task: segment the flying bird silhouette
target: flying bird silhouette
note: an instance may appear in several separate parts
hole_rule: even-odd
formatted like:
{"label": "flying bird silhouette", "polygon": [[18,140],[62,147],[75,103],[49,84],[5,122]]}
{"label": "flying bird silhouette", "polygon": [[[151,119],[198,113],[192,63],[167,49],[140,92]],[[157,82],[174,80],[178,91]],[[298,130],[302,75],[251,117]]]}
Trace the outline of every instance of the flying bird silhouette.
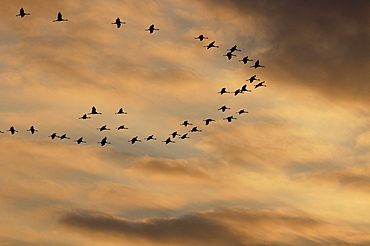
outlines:
{"label": "flying bird silhouette", "polygon": [[121,125],[115,128],[118,130],[127,129],[129,129],[124,126],[126,125]]}
{"label": "flying bird silhouette", "polygon": [[54,138],[58,137],[56,132],[52,133],[49,137],[51,137],[51,139],[56,139]]}
{"label": "flying bird silhouette", "polygon": [[170,137],[169,137],[165,140],[161,142],[165,142],[166,144],[171,143],[175,143],[175,141],[172,141]]}
{"label": "flying bird silhouette", "polygon": [[111,130],[107,128],[107,125],[104,125],[99,128],[96,128],[97,130],[102,131],[107,130]]}
{"label": "flying bird silhouette", "polygon": [[185,127],[189,125],[194,125],[190,123],[186,120],[181,124],[179,125],[184,125]]}
{"label": "flying bird silhouette", "polygon": [[118,16],[114,23],[111,24],[116,24],[118,29],[119,28],[121,27],[121,24],[126,24],[126,23],[121,21],[119,17]]}
{"label": "flying bird silhouette", "polygon": [[76,142],[78,144],[85,143],[87,142],[83,140],[83,137],[81,137],[78,139],[73,141]]}
{"label": "flying bird silhouette", "polygon": [[92,117],[88,117],[87,114],[85,114],[78,119],[90,119]]}
{"label": "flying bird silhouette", "polygon": [[62,134],[64,135],[58,136],[56,137],[60,138],[60,140],[66,139],[70,139],[69,136],[68,138],[66,134]]}
{"label": "flying bird silhouette", "polygon": [[20,16],[22,18],[26,15],[30,15],[30,13],[25,13],[24,9],[22,8],[21,7],[19,14],[15,15],[18,16]]}
{"label": "flying bird silhouette", "polygon": [[90,113],[87,114],[91,115],[98,114],[103,114],[98,112],[97,111],[97,110],[95,106],[93,106]]}
{"label": "flying bird silhouette", "polygon": [[154,138],[154,135],[151,135],[146,138],[144,139],[148,141],[151,140],[156,140],[158,139]]}
{"label": "flying bird silhouette", "polygon": [[247,55],[246,57],[242,58],[244,59],[238,60],[244,63],[245,64],[247,64],[248,61],[254,61],[250,59],[249,59]]}
{"label": "flying bird silhouette", "polygon": [[172,137],[173,138],[174,138],[179,135],[179,136],[182,134],[180,134],[176,131],[168,135],[171,135]]}
{"label": "flying bird silhouette", "polygon": [[114,114],[126,114],[128,113],[124,111],[123,108],[121,108],[118,110],[119,111]]}
{"label": "flying bird silhouette", "polygon": [[201,132],[203,131],[197,128],[198,127],[193,127],[189,132]]}
{"label": "flying bird silhouette", "polygon": [[210,123],[211,122],[216,120],[209,118],[202,121],[205,121],[205,125],[209,125]]}
{"label": "flying bird silhouette", "polygon": [[208,48],[206,49],[209,49],[213,47],[218,48],[220,47],[218,46],[213,45],[215,44],[215,41],[212,42],[206,46],[203,46]]}
{"label": "flying bird silhouette", "polygon": [[257,80],[256,75],[251,76],[249,79],[245,80],[247,81],[250,81],[250,83],[253,83],[253,81],[256,81],[254,80],[259,81],[261,80],[259,79],[258,78]]}
{"label": "flying bird silhouette", "polygon": [[222,110],[220,111],[224,112],[228,109],[231,109],[229,108],[225,105],[224,105],[217,110]]}
{"label": "flying bird silhouette", "polygon": [[242,89],[238,89],[234,91],[234,96],[236,96],[240,93],[244,93],[240,90]]}
{"label": "flying bird silhouette", "polygon": [[259,67],[266,67],[261,65],[260,64],[258,59],[253,66],[250,66],[251,68],[254,67],[255,69]]}
{"label": "flying bird silhouette", "polygon": [[26,131],[30,131],[32,135],[33,134],[36,132],[37,132],[39,131],[35,129],[34,126],[30,126],[30,128]]}
{"label": "flying bird silhouette", "polygon": [[252,91],[247,89],[247,85],[245,84],[244,84],[241,89],[240,91],[243,93],[244,91],[246,92],[250,92]]}
{"label": "flying bird silhouette", "polygon": [[266,87],[266,85],[264,85],[265,81],[261,81],[263,82],[259,82],[259,83],[255,85],[255,89],[259,87],[263,87],[262,86]]}
{"label": "flying bird silhouette", "polygon": [[231,51],[226,54],[222,56],[227,56],[228,58],[229,61],[232,57],[233,56],[237,56],[233,54],[232,53]]}
{"label": "flying bird silhouette", "polygon": [[229,93],[231,92],[227,92],[225,87],[224,87],[219,91],[221,92],[217,92],[221,95],[223,95],[225,93]]}
{"label": "flying bird silhouette", "polygon": [[191,138],[189,136],[188,138],[188,133],[186,133],[179,137],[181,139]]}
{"label": "flying bird silhouette", "polygon": [[235,45],[229,49],[226,49],[231,51],[229,52],[240,51],[242,50],[237,49],[237,45]]}
{"label": "flying bird silhouette", "polygon": [[231,122],[233,119],[238,119],[233,117],[234,116],[230,116],[222,119],[229,121],[227,122]]}
{"label": "flying bird silhouette", "polygon": [[19,132],[12,126],[9,128],[10,129],[6,131],[12,132],[11,133],[13,136],[15,134],[15,132]]}
{"label": "flying bird silhouette", "polygon": [[134,136],[131,140],[127,141],[132,143],[130,144],[134,144],[136,142],[140,142],[142,141],[138,139],[138,136],[135,137]]}
{"label": "flying bird silhouette", "polygon": [[249,113],[243,109],[242,109],[237,112],[235,113],[238,113],[240,115],[244,113]]}
{"label": "flying bird silhouette", "polygon": [[60,11],[57,16],[57,19],[52,21],[55,22],[59,22],[64,21],[68,21],[68,19],[64,19],[62,18],[62,14]]}
{"label": "flying bird silhouette", "polygon": [[158,30],[160,29],[156,29],[154,26],[154,24],[153,24],[147,29],[145,29],[145,31],[149,31],[151,35],[153,32],[155,31],[153,30]]}
{"label": "flying bird silhouette", "polygon": [[203,39],[208,39],[208,37],[206,37],[202,34],[197,37],[195,37],[195,39],[199,39],[201,41],[205,40]]}
{"label": "flying bird silhouette", "polygon": [[111,144],[111,143],[107,141],[107,137],[105,137],[99,142],[97,142],[101,144],[101,146],[104,146],[106,144]]}

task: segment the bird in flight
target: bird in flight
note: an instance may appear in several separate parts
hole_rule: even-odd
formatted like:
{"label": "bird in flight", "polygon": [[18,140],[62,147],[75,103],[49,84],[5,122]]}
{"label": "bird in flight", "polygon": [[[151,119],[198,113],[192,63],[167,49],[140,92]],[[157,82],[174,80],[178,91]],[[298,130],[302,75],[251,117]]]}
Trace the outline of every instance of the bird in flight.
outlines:
{"label": "bird in flight", "polygon": [[223,95],[225,93],[229,93],[231,92],[227,92],[225,87],[224,87],[219,91],[221,92],[217,92],[221,95]]}
{"label": "bird in flight", "polygon": [[190,123],[186,120],[181,124],[179,125],[184,125],[185,127],[189,125],[194,125]]}
{"label": "bird in flight", "polygon": [[121,125],[115,128],[118,130],[125,129],[129,129],[124,126],[126,125]]}
{"label": "bird in flight", "polygon": [[237,56],[233,54],[232,53],[231,51],[226,54],[222,56],[227,56],[229,61],[233,56]]}
{"label": "bird in flight", "polygon": [[104,125],[99,128],[96,128],[97,130],[102,131],[107,130],[111,130],[107,128],[107,125]]}
{"label": "bird in flight", "polygon": [[226,49],[231,51],[229,52],[240,51],[242,50],[237,49],[237,45],[235,45],[229,49]]}
{"label": "bird in flight", "polygon": [[11,133],[13,136],[15,134],[15,132],[19,132],[12,126],[9,128],[10,129],[6,131],[12,132]]}
{"label": "bird in flight", "polygon": [[249,113],[243,109],[242,109],[237,112],[235,113],[238,113],[240,115],[244,113]]}
{"label": "bird in flight", "polygon": [[205,40],[203,39],[208,39],[208,37],[206,37],[202,34],[197,37],[195,37],[195,39],[199,39],[201,41]]}
{"label": "bird in flight", "polygon": [[131,140],[127,141],[132,143],[130,144],[134,144],[136,142],[140,142],[142,141],[138,139],[138,136],[135,137],[134,136]]}
{"label": "bird in flight", "polygon": [[201,132],[203,131],[197,128],[198,127],[193,127],[189,132]]}
{"label": "bird in flight", "polygon": [[62,18],[62,14],[60,11],[57,16],[57,19],[52,21],[55,22],[59,22],[64,21],[68,21],[68,19],[64,19]]}
{"label": "bird in flight", "polygon": [[176,131],[170,134],[172,137],[173,138],[177,137],[175,136],[179,136],[182,134],[180,134]]}
{"label": "bird in flight", "polygon": [[98,112],[97,111],[97,110],[95,106],[93,106],[90,113],[88,113],[89,115],[94,114],[103,114]]}
{"label": "bird in flight", "polygon": [[161,142],[165,142],[166,144],[171,143],[175,143],[175,141],[172,141],[170,137],[169,137],[165,140]]}
{"label": "bird in flight", "polygon": [[206,46],[203,46],[208,48],[206,49],[209,49],[213,47],[218,48],[220,47],[218,46],[213,45],[215,44],[215,41],[212,42]]}
{"label": "bird in flight", "polygon": [[68,138],[66,134],[62,134],[64,135],[58,136],[57,137],[61,139],[59,140],[66,139],[70,139],[69,136]]}
{"label": "bird in flight", "polygon": [[227,122],[231,122],[233,119],[238,119],[233,117],[234,116],[230,116],[222,119],[229,121]]}
{"label": "bird in flight", "polygon": [[188,133],[186,133],[179,137],[181,139],[191,138],[189,136],[188,138]]}
{"label": "bird in flight", "polygon": [[259,82],[259,83],[255,85],[255,89],[259,87],[263,87],[262,86],[266,87],[266,85],[264,85],[265,81],[261,81],[263,82]]}
{"label": "bird in flight", "polygon": [[245,64],[247,64],[248,61],[254,61],[250,59],[249,59],[247,55],[246,57],[242,58],[244,59],[238,60],[244,63]]}
{"label": "bird in flight", "polygon": [[99,142],[97,142],[101,144],[101,146],[104,146],[106,144],[111,144],[111,143],[107,141],[107,137],[105,137]]}
{"label": "bird in flight", "polygon": [[209,125],[210,123],[211,122],[216,120],[209,118],[202,121],[205,121],[205,125]]}
{"label": "bird in flight", "polygon": [[49,137],[51,137],[51,139],[56,139],[54,138],[58,137],[56,132],[52,133]]}
{"label": "bird in flight", "polygon": [[224,112],[228,109],[231,109],[229,108],[225,105],[224,105],[217,110],[222,110],[220,111]]}
{"label": "bird in flight", "polygon": [[73,141],[76,142],[78,144],[85,143],[87,142],[83,140],[83,137],[81,137],[78,139]]}
{"label": "bird in flight", "polygon": [[146,138],[144,139],[148,141],[151,140],[156,140],[158,139],[154,138],[154,135],[151,135]]}
{"label": "bird in flight", "polygon": [[250,92],[252,91],[247,89],[247,85],[245,84],[244,84],[241,89],[242,94],[244,91],[246,92]]}
{"label": "bird in flight", "polygon": [[160,29],[156,29],[154,26],[154,24],[153,24],[147,29],[145,29],[145,31],[149,31],[151,35],[153,32],[155,31],[153,30],[158,30]]}
{"label": "bird in flight", "polygon": [[87,114],[85,114],[78,119],[90,119],[92,117],[88,117]]}
{"label": "bird in flight", "polygon": [[15,15],[18,16],[20,16],[22,18],[26,15],[30,15],[30,13],[25,13],[24,9],[22,8],[21,7],[19,14]]}
{"label": "bird in flight", "polygon": [[121,21],[119,17],[115,20],[115,22],[111,24],[116,24],[118,29],[119,28],[121,27],[121,24],[126,24],[126,23]]}
{"label": "bird in flight", "polygon": [[119,111],[114,114],[126,114],[128,113],[124,111],[123,108],[121,108],[118,110]]}
{"label": "bird in flight", "polygon": [[255,69],[259,67],[266,67],[261,65],[260,64],[258,59],[253,66],[250,66],[251,68],[254,67]]}
{"label": "bird in flight", "polygon": [[26,131],[30,131],[32,135],[33,134],[36,132],[37,132],[39,131],[35,129],[34,126],[32,126]]}

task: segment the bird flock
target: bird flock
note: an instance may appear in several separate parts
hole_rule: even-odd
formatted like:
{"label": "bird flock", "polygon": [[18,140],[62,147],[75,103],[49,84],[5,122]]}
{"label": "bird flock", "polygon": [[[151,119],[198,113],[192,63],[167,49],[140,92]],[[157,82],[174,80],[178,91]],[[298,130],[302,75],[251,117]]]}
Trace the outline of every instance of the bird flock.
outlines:
{"label": "bird flock", "polygon": [[[191,125],[189,130],[185,133],[181,134],[177,131],[170,133],[168,137],[163,141],[165,144],[174,143],[176,138],[183,140],[189,138],[189,134],[199,132],[203,131],[196,126],[195,126],[187,120],[185,120],[179,125],[186,128]],[[252,92],[252,90],[247,89],[247,84],[245,84],[233,91],[228,91],[225,86],[217,93],[221,95],[228,94],[233,94],[236,96],[245,92]],[[91,111],[82,115],[82,116],[77,119],[84,120],[92,119],[96,115],[101,115],[102,113],[97,111],[96,107],[92,105]],[[265,82],[260,80],[256,74],[245,80],[251,83],[258,82],[254,85],[254,89],[261,87],[266,87]],[[242,51],[237,48],[236,44],[229,49],[226,49],[227,53],[223,55],[227,57],[230,60],[238,55],[233,53]],[[65,133],[59,135],[54,131],[49,137],[52,139],[72,139]],[[122,24],[127,24],[118,17],[112,24],[116,25],[117,28],[121,28]],[[68,19],[64,19],[61,12],[58,12],[56,20],[52,22],[59,22],[68,21]],[[132,145],[138,142],[142,142],[137,135],[128,140]],[[247,55],[238,61],[246,64],[253,61]],[[106,136],[97,143],[103,146],[107,144],[111,144]],[[233,115],[221,118],[229,123],[237,119]],[[150,34],[159,29],[152,24],[144,31],[149,31]],[[106,125],[95,128],[100,132],[112,130]],[[220,47],[214,44],[217,41],[213,41],[204,46],[208,49]],[[263,68],[266,66],[260,65],[260,60],[256,60],[254,64],[250,68]],[[22,7],[17,15],[23,18],[31,13],[26,13]],[[205,127],[216,120],[211,118],[203,119]],[[143,139],[146,141],[154,141],[158,139],[152,134]],[[82,136],[73,141],[78,144],[87,143]],[[25,130],[33,134],[37,133],[39,131],[32,125],[29,129]],[[217,109],[223,113],[231,109],[225,105],[224,105]],[[128,114],[122,107],[114,114],[120,115],[124,115]],[[130,129],[124,125],[114,127],[117,131]],[[13,135],[18,132],[13,125],[7,131]],[[202,41],[209,38],[202,34],[194,38]],[[241,115],[249,112],[241,108],[236,114]],[[0,131],[1,134],[6,132]]]}

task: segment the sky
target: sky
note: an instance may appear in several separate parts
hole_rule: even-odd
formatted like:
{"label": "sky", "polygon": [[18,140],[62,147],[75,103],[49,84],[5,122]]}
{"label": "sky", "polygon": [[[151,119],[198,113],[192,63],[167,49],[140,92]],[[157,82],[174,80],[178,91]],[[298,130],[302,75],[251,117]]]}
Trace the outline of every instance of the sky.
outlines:
{"label": "sky", "polygon": [[[2,1],[0,12],[0,131],[0,177],[0,246],[114,246],[119,245],[142,246],[235,246],[260,245],[357,246],[370,244],[370,58],[370,1],[323,0],[319,1],[287,0],[272,1],[227,0],[112,0]],[[232,93],[245,83],[251,91],[238,95],[217,93],[224,87]],[[169,145],[163,142],[174,131],[183,134],[188,133],[189,139],[175,138]],[[84,120],[78,118],[91,111],[93,105],[103,114]],[[234,44],[240,49],[230,61],[224,56]],[[258,82],[245,81],[253,75],[265,82],[266,87],[253,88]],[[70,139],[48,138],[53,132],[67,135]],[[111,24],[118,17],[126,23],[120,29]],[[16,16],[22,6],[30,14],[22,18]],[[52,22],[61,11],[66,22]],[[250,67],[257,60],[266,67],[254,69]],[[145,30],[152,24],[159,30],[151,34]],[[104,146],[97,144],[104,136],[111,143]],[[208,49],[204,47],[213,41],[220,47]],[[255,61],[244,64],[240,60],[246,56]],[[79,145],[72,141],[81,137],[87,142]],[[128,141],[136,136],[143,141],[132,144]],[[39,131],[34,134],[26,130],[32,125]],[[7,131],[12,125],[17,131],[13,136]],[[231,108],[223,113],[219,109],[223,104]],[[202,41],[194,38],[201,34],[209,38]],[[232,115],[237,118],[231,122],[222,119]],[[216,119],[207,126],[203,120],[208,118]],[[129,129],[119,131],[115,128],[123,124]],[[109,131],[97,131],[103,125],[108,125]],[[123,107],[127,115],[114,114]],[[186,120],[193,124],[186,127],[179,124]],[[196,125],[202,132],[189,132]],[[157,140],[143,140],[152,134]],[[235,113],[242,109],[249,112],[241,115]]]}

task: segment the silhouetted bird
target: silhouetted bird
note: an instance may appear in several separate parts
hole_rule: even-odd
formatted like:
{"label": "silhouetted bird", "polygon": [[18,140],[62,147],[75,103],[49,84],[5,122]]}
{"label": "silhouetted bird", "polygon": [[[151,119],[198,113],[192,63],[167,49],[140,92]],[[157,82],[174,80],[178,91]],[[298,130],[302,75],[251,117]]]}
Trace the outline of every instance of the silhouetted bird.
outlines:
{"label": "silhouetted bird", "polygon": [[154,135],[151,135],[146,138],[144,139],[148,141],[151,140],[156,140],[158,139],[154,138]]}
{"label": "silhouetted bird", "polygon": [[165,140],[161,142],[165,142],[166,144],[171,143],[175,143],[175,141],[172,141],[170,137],[169,137]]}
{"label": "silhouetted bird", "polygon": [[118,17],[114,23],[111,24],[116,24],[118,29],[119,28],[121,27],[121,24],[127,24],[125,22],[121,22],[120,18]]}
{"label": "silhouetted bird", "polygon": [[66,134],[62,134],[64,135],[58,136],[57,137],[61,139],[59,140],[66,139],[70,139],[69,136],[68,138]]}
{"label": "silhouetted bird", "polygon": [[235,113],[238,113],[240,115],[244,113],[249,113],[243,109],[242,109],[237,112]]}
{"label": "silhouetted bird", "polygon": [[241,89],[242,94],[244,91],[246,92],[250,92],[252,91],[247,89],[247,85],[245,84],[244,84]]}
{"label": "silhouetted bird", "polygon": [[15,15],[18,16],[20,16],[22,18],[26,15],[30,15],[30,13],[25,13],[24,9],[22,8],[21,7],[19,14]]}
{"label": "silhouetted bird", "polygon": [[209,122],[216,121],[210,118],[207,119],[203,120],[204,122],[205,120],[205,125],[209,125],[211,123]]}
{"label": "silhouetted bird", "polygon": [[92,117],[88,117],[87,114],[85,114],[78,119],[90,119]]}
{"label": "silhouetted bird", "polygon": [[208,39],[208,37],[206,37],[202,34],[197,37],[195,37],[195,39],[199,39],[201,41],[205,40],[203,39]]}
{"label": "silhouetted bird", "polygon": [[190,123],[186,120],[181,124],[179,125],[184,125],[185,127],[189,125],[194,125]]}
{"label": "silhouetted bird", "polygon": [[2,131],[0,131],[0,133],[5,133]]}
{"label": "silhouetted bird", "polygon": [[57,136],[58,138],[57,133],[53,132],[55,133],[53,133],[48,137],[51,137],[51,139],[55,139]]}
{"label": "silhouetted bird", "polygon": [[206,46],[203,46],[208,48],[206,49],[209,49],[213,47],[218,48],[220,47],[218,46],[213,45],[215,44],[215,41],[212,42]]}
{"label": "silhouetted bird", "polygon": [[239,89],[238,89],[234,91],[234,96],[236,96],[240,93],[244,93]]}
{"label": "silhouetted bird", "polygon": [[257,80],[256,75],[251,76],[249,79],[245,80],[247,81],[250,81],[250,83],[253,83],[253,81],[256,81],[254,80],[259,81],[261,80],[259,79],[258,78]]}
{"label": "silhouetted bird", "polygon": [[262,82],[261,82],[255,85],[255,89],[262,86],[266,87],[266,85],[264,85],[265,81],[264,81]]}
{"label": "silhouetted bird", "polygon": [[188,133],[186,133],[179,137],[180,139],[184,139],[189,138],[188,135]]}
{"label": "silhouetted bird", "polygon": [[255,69],[259,67],[266,67],[259,64],[259,60],[257,60],[253,66],[250,66],[251,68],[254,67]]}
{"label": "silhouetted bird", "polygon": [[111,144],[111,143],[107,141],[107,137],[105,137],[99,142],[97,142],[101,144],[101,146],[104,146],[106,144]]}
{"label": "silhouetted bird", "polygon": [[130,144],[134,144],[136,142],[140,142],[142,141],[138,139],[138,136],[135,137],[134,136],[131,140],[127,141],[132,143]]}
{"label": "silhouetted bird", "polygon": [[231,109],[229,108],[225,105],[221,107],[217,110],[222,110],[220,111],[224,112],[228,109]]}
{"label": "silhouetted bird", "polygon": [[107,125],[104,125],[99,128],[96,128],[97,130],[102,131],[107,130],[111,130],[107,128]]}
{"label": "silhouetted bird", "polygon": [[124,112],[123,108],[120,108],[118,112],[114,114],[127,114],[127,112]]}
{"label": "silhouetted bird", "polygon": [[15,129],[12,125],[9,129],[10,130],[6,130],[10,132],[11,132],[12,135],[16,133],[14,132],[19,132],[16,130]]}
{"label": "silhouetted bird", "polygon": [[73,141],[78,143],[77,144],[85,143],[87,142],[83,140],[83,137],[78,138],[80,139],[75,140]]}
{"label": "silhouetted bird", "polygon": [[250,60],[248,57],[249,56],[247,56],[242,59],[238,61],[241,61],[245,64],[247,64],[248,61],[252,61],[254,60]]}
{"label": "silhouetted bird", "polygon": [[32,133],[30,134],[34,134],[34,133],[39,131],[35,129],[34,126],[31,126],[30,129],[26,130],[29,131]]}
{"label": "silhouetted bird", "polygon": [[62,18],[62,14],[60,11],[57,16],[57,19],[55,20],[53,20],[53,22],[68,21],[68,19],[64,19]]}
{"label": "silhouetted bird", "polygon": [[222,119],[229,121],[227,122],[231,122],[233,118],[234,119],[238,119],[233,117],[234,116],[230,116]]}
{"label": "silhouetted bird", "polygon": [[203,131],[197,128],[198,127],[193,127],[189,132],[201,132]]}
{"label": "silhouetted bird", "polygon": [[227,92],[225,87],[221,89],[220,92],[217,92],[222,95],[225,93],[229,93],[231,92]]}
{"label": "silhouetted bird", "polygon": [[232,53],[231,51],[226,54],[222,56],[227,56],[229,60],[233,57],[231,56],[237,56],[233,54]]}
{"label": "silhouetted bird", "polygon": [[176,131],[170,134],[172,137],[173,138],[174,138],[179,135],[182,135],[180,134]]}
{"label": "silhouetted bird", "polygon": [[125,129],[129,129],[124,127],[126,126],[123,125],[121,125],[115,128],[118,130]]}
{"label": "silhouetted bird", "polygon": [[160,29],[156,29],[154,26],[154,24],[153,24],[147,29],[145,29],[145,31],[149,31],[151,35],[153,32],[155,31],[153,30],[158,30]]}
{"label": "silhouetted bird", "polygon": [[229,52],[240,51],[242,50],[237,49],[237,45],[235,45],[229,49],[226,49],[231,51]]}
{"label": "silhouetted bird", "polygon": [[96,109],[93,105],[91,112],[87,114],[90,114],[88,115],[93,114],[103,114],[98,112],[97,111]]}

